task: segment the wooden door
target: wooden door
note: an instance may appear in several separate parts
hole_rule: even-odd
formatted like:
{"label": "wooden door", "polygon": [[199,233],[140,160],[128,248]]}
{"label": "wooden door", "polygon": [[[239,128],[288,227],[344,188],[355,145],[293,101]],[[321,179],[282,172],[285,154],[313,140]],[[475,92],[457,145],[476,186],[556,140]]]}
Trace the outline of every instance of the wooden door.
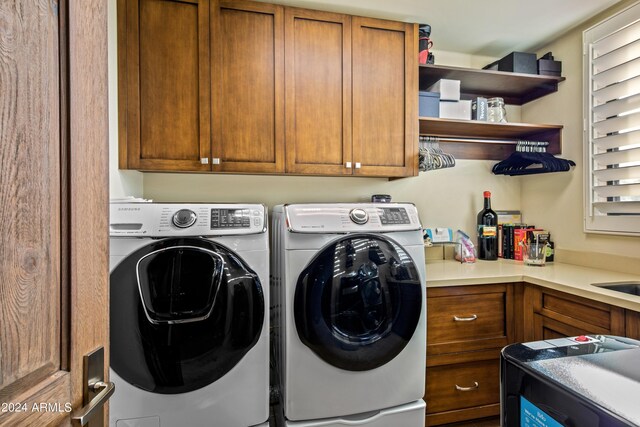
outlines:
{"label": "wooden door", "polygon": [[408,176],[417,175],[418,167],[417,100],[418,85],[417,34],[417,25],[358,17],[352,18],[353,43],[353,152],[354,170],[356,175],[369,176]]}
{"label": "wooden door", "polygon": [[285,53],[287,173],[334,175],[352,175],[351,112],[351,18],[345,15],[291,8],[285,8]]}
{"label": "wooden door", "polygon": [[283,42],[283,7],[270,4],[234,0],[221,2],[219,7],[212,5],[211,13],[212,33],[212,98],[213,118],[212,147],[213,171],[228,172],[269,173],[284,172],[284,119]]}
{"label": "wooden door", "polygon": [[200,171],[210,171],[210,66],[209,43],[209,0],[118,0],[119,100],[120,117],[119,124],[119,161],[121,169]]}
{"label": "wooden door", "polygon": [[[39,2],[18,0],[3,4],[0,10],[0,131],[0,232],[2,236],[0,281],[0,426],[21,426],[70,425],[70,412],[83,406],[83,355],[108,344],[108,247],[107,224],[108,193],[107,60],[107,4],[98,0],[75,2],[67,9],[67,2]],[[106,362],[103,373],[108,374]]]}

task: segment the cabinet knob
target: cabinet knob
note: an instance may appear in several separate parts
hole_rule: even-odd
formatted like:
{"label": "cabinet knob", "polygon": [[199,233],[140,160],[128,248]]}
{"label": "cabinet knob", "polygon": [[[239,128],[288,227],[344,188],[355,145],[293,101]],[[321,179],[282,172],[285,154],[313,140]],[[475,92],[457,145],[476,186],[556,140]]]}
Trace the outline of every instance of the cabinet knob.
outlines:
{"label": "cabinet knob", "polygon": [[203,164],[204,165],[209,164],[209,159],[207,158],[201,158],[200,160],[201,164]]}
{"label": "cabinet knob", "polygon": [[355,164],[355,168],[358,169],[362,168],[361,167],[361,163],[360,162],[356,162]]}
{"label": "cabinet knob", "polygon": [[352,162],[346,162],[345,167],[349,169],[352,168]]}
{"label": "cabinet knob", "polygon": [[221,163],[220,158],[213,158],[212,160],[212,164],[217,165],[219,165]]}

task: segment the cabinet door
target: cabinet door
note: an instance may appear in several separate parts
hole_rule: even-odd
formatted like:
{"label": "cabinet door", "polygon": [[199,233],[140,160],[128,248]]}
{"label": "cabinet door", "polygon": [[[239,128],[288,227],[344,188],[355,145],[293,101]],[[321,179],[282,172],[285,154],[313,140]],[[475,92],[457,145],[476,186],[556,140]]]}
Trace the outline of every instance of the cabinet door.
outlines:
{"label": "cabinet door", "polygon": [[210,156],[209,0],[130,0],[123,8],[119,8],[119,83],[121,87],[119,99],[120,117],[120,167],[126,169],[200,171],[209,170],[210,166],[206,161]]}
{"label": "cabinet door", "polygon": [[213,171],[230,172],[252,172],[271,173],[284,171],[284,129],[283,40],[282,7],[271,4],[222,0],[219,7],[212,7],[212,95],[213,120],[212,145]]}
{"label": "cabinet door", "polygon": [[417,95],[418,87],[417,34],[415,25],[367,18],[354,17],[352,21],[353,49],[353,158],[356,175],[371,176],[411,176],[417,174],[417,154],[418,146],[417,123]]}
{"label": "cabinet door", "polygon": [[640,340],[640,313],[632,311],[626,310],[626,336],[630,338]]}
{"label": "cabinet door", "polygon": [[350,16],[292,8],[286,8],[285,14],[286,142],[287,146],[286,169],[288,173],[335,175],[351,175],[352,148],[351,143],[351,39]]}

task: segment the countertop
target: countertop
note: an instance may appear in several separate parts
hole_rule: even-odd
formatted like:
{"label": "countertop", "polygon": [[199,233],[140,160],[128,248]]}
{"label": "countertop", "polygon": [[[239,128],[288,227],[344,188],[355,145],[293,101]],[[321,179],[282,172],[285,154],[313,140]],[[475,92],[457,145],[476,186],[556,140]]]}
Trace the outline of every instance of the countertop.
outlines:
{"label": "countertop", "polygon": [[522,262],[500,259],[496,261],[478,261],[472,264],[465,264],[452,260],[426,261],[427,288],[432,287],[517,282],[526,282],[576,295],[632,310],[640,311],[640,296],[631,295],[590,285],[594,283],[625,282],[640,282],[640,276],[632,274],[554,262],[543,266],[525,266]]}

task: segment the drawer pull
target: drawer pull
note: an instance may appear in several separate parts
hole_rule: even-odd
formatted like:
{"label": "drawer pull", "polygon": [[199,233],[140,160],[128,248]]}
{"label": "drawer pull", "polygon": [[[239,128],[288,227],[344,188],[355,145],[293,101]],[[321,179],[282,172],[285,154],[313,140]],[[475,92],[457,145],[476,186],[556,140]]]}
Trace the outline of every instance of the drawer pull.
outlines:
{"label": "drawer pull", "polygon": [[472,316],[468,317],[459,317],[454,315],[453,317],[454,321],[459,322],[467,322],[476,320],[478,317],[477,315],[473,314]]}
{"label": "drawer pull", "polygon": [[455,386],[456,390],[464,392],[467,391],[471,391],[479,388],[479,383],[477,382],[473,382],[474,385],[469,387],[463,387],[456,384]]}

